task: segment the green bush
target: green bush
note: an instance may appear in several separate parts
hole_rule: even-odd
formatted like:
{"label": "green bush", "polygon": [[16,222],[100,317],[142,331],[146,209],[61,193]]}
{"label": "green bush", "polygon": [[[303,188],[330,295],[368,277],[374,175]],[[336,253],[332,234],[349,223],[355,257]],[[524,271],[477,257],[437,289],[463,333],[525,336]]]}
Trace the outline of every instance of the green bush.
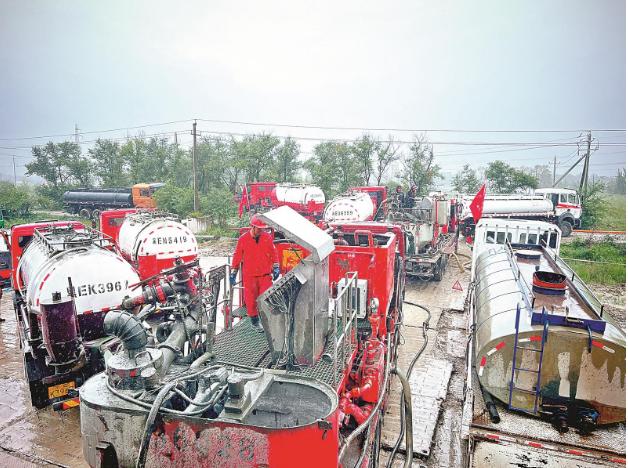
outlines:
{"label": "green bush", "polygon": [[[561,245],[561,257],[575,260],[565,260],[576,273],[586,282],[601,284],[620,284],[625,283],[626,279],[625,263],[626,251],[626,245],[623,243],[614,243],[610,239],[602,242],[594,242],[589,240],[575,239],[570,243],[565,243]],[[587,262],[581,262],[576,260],[587,260]],[[601,262],[599,263],[588,263],[590,262]]]}
{"label": "green bush", "polygon": [[23,217],[28,215],[33,204],[33,196],[28,187],[22,185],[16,186],[7,182],[0,182],[0,208],[7,218],[19,217]]}

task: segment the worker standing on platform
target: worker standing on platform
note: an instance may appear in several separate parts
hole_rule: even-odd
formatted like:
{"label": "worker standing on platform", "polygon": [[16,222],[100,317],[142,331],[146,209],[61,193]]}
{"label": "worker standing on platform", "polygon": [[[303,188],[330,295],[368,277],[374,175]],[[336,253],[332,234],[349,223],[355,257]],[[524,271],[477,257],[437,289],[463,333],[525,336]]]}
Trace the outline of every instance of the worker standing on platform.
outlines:
{"label": "worker standing on platform", "polygon": [[272,235],[264,231],[268,227],[255,214],[250,221],[251,228],[238,239],[236,248],[232,263],[232,272],[230,277],[231,285],[235,285],[238,271],[242,265],[242,279],[244,290],[244,300],[248,315],[254,328],[259,332],[263,332],[258,315],[257,298],[272,285],[272,281],[277,279],[279,275],[278,255],[274,244]]}

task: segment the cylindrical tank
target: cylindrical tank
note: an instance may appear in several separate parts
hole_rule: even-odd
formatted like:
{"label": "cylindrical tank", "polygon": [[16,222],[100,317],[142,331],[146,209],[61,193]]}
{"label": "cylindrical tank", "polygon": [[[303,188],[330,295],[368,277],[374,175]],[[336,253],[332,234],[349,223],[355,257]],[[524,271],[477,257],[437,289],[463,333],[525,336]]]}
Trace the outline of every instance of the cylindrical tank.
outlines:
{"label": "cylindrical tank", "polygon": [[368,193],[362,192],[351,192],[351,193],[340,195],[334,198],[325,209],[323,217],[326,222],[331,223],[351,222],[360,221],[369,221],[373,219],[375,208],[372,200]]}
{"label": "cylindrical tank", "polygon": [[278,184],[273,190],[274,197],[275,197],[279,203],[291,205],[291,204],[298,205],[303,209],[307,209],[308,205],[315,204],[325,204],[325,196],[323,192],[320,188],[313,185],[297,184]]}
{"label": "cylindrical tank", "polygon": [[[551,200],[538,196],[510,196],[506,195],[502,196],[493,195],[485,196],[482,213],[482,217],[500,216],[502,217],[511,215],[514,217],[523,215],[544,217],[551,216],[554,208]],[[469,217],[471,214],[469,206],[472,199],[466,197],[463,202],[463,210],[462,219]]]}
{"label": "cylindrical tank", "polygon": [[65,204],[80,203],[85,204],[90,203],[97,205],[126,206],[133,206],[132,195],[128,189],[123,191],[66,191],[63,195],[63,200]]}
{"label": "cylindrical tank", "polygon": [[66,296],[69,287],[68,278],[71,278],[75,293],[75,306],[78,314],[97,312],[116,307],[120,304],[123,297],[131,294],[129,286],[138,282],[139,278],[133,267],[117,254],[92,243],[86,243],[82,245],[61,247],[63,239],[59,239],[56,248],[51,248],[49,242],[55,242],[56,238],[52,234],[48,242],[41,237],[35,236],[23,253],[18,266],[21,279],[20,289],[25,292],[25,301],[30,310],[35,313],[39,313],[40,304],[50,299],[53,293],[60,292]]}
{"label": "cylindrical tank", "polygon": [[158,213],[142,212],[127,215],[119,231],[118,240],[118,245],[124,256],[137,267],[143,279],[159,272],[174,265],[174,259],[180,258],[187,262],[196,258],[198,254],[198,247],[196,239],[191,230],[171,216]]}
{"label": "cylindrical tank", "polygon": [[[473,299],[474,329],[474,360],[481,385],[496,398],[515,408],[538,416],[543,404],[560,401],[562,405],[585,403],[599,412],[598,424],[625,421],[625,334],[610,321],[601,319],[589,310],[572,284],[564,296],[539,296],[539,292],[532,294],[530,284],[537,267],[543,269],[557,269],[550,263],[536,259],[516,258],[506,245],[497,245],[479,254],[475,262]],[[588,316],[589,324],[579,326],[583,316]],[[544,332],[545,319],[550,322]],[[546,318],[540,318],[545,309]],[[517,313],[520,322],[517,329]]]}
{"label": "cylindrical tank", "polygon": [[58,364],[71,362],[77,359],[80,350],[79,327],[74,303],[71,297],[61,297],[60,292],[54,292],[51,298],[42,300],[40,304],[42,337],[45,348],[53,363]]}

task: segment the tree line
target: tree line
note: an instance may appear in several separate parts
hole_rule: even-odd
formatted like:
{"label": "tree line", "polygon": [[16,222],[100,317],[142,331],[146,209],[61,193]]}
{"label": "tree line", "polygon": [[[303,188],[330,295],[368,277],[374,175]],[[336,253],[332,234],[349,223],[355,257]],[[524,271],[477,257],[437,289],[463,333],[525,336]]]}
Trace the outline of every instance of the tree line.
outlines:
{"label": "tree line", "polygon": [[[444,177],[432,147],[424,135],[415,135],[410,144],[396,142],[391,136],[384,140],[366,133],[352,141],[321,141],[313,147],[310,156],[303,161],[301,145],[295,140],[263,133],[241,137],[223,137],[201,136],[196,147],[197,179],[200,196],[200,214],[211,215],[221,224],[236,212],[234,194],[238,194],[243,184],[259,181],[294,182],[310,182],[320,187],[329,199],[353,186],[369,185],[416,186],[418,195],[426,195]],[[145,137],[141,134],[122,141],[99,139],[85,152],[74,142],[49,143],[31,148],[33,160],[26,165],[28,175],[38,175],[45,183],[37,189],[34,204],[60,207],[62,193],[66,190],[79,187],[128,187],[139,182],[165,182],[166,186],[155,194],[161,208],[187,217],[193,209],[192,174],[192,151],[164,137]],[[532,189],[548,185],[547,179],[551,177],[547,166],[517,169],[502,161],[494,161],[478,172],[465,163],[452,180],[453,189],[459,193],[475,193],[486,179],[489,193],[512,193]],[[616,191],[625,186],[625,170],[617,175]]]}

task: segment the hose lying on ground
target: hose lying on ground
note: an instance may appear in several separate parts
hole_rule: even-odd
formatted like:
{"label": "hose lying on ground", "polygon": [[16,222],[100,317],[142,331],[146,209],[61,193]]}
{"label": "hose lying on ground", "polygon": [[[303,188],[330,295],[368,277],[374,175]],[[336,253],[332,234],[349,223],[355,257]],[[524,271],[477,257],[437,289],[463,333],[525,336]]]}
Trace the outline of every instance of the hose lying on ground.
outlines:
{"label": "hose lying on ground", "polygon": [[[423,323],[423,331],[424,343],[414,356],[410,364],[406,373],[406,380],[409,380],[415,365],[418,359],[424,351],[428,343],[428,337],[427,332],[431,318],[431,313],[429,309],[422,305],[407,301],[403,303],[423,309],[428,314],[428,318]],[[405,413],[404,396],[402,392],[400,400],[400,423],[401,427],[399,436],[396,441],[386,466],[386,468],[391,468],[395,457],[399,449],[400,445],[405,433]],[[407,459],[412,460],[412,453],[406,454]],[[409,449],[412,451],[412,447]]]}

